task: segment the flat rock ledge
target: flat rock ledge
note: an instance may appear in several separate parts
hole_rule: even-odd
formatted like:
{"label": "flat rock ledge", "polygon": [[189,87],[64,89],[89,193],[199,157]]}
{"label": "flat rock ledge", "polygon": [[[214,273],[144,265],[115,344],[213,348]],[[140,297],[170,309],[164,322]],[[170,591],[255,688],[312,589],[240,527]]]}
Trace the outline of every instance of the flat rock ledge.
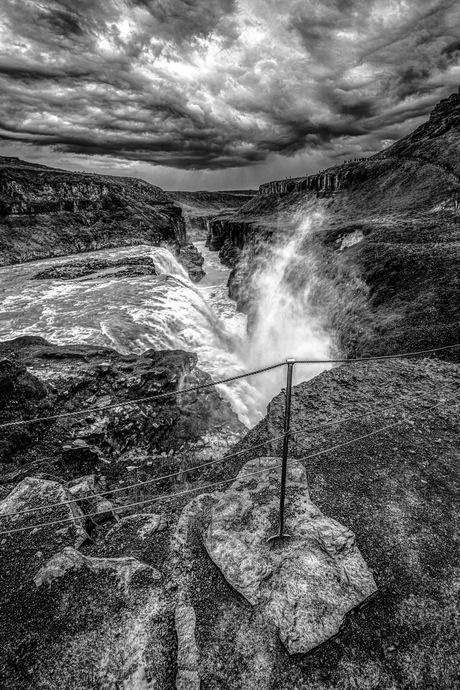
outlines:
{"label": "flat rock ledge", "polygon": [[349,529],[323,514],[312,502],[309,495],[306,471],[299,463],[288,466],[285,520],[285,531],[290,535],[289,539],[267,543],[268,538],[276,533],[279,507],[280,473],[281,458],[266,457],[252,460],[243,467],[235,481],[227,491],[214,494],[209,523],[205,528],[203,539],[208,554],[221,571],[228,583],[254,606],[260,607],[263,616],[277,628],[282,642],[290,654],[308,652],[337,634],[347,613],[376,592],[377,588],[373,577],[355,543],[355,536]]}

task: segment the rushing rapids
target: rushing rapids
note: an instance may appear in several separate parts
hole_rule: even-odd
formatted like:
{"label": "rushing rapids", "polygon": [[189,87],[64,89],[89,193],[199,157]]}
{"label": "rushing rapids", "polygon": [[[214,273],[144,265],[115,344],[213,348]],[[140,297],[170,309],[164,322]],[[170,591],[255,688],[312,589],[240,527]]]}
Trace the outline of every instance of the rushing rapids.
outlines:
{"label": "rushing rapids", "polygon": [[[4,340],[23,335],[40,335],[57,344],[83,343],[110,346],[123,353],[139,353],[147,349],[182,349],[197,352],[200,367],[217,380],[227,378],[281,361],[287,356],[297,355],[302,341],[302,354],[318,358],[327,355],[327,341],[319,342],[307,321],[299,334],[301,312],[289,325],[285,298],[281,292],[284,272],[295,246],[273,257],[276,265],[267,268],[267,274],[257,277],[261,288],[261,307],[266,313],[266,322],[262,318],[250,336],[246,332],[246,317],[236,311],[235,304],[228,296],[226,286],[229,270],[220,264],[216,253],[211,253],[202,241],[195,244],[205,257],[206,276],[199,286],[192,283],[184,270],[168,249],[144,245],[127,248],[105,250],[33,262],[0,268],[0,339]],[[250,427],[263,417],[268,402],[283,386],[284,371],[280,369],[270,373],[246,378],[218,388],[229,401],[243,423]],[[325,367],[319,365],[298,371],[298,380],[309,378]],[[152,270],[144,273],[126,269],[139,261],[151,264]],[[84,265],[91,267],[82,274],[62,276],[62,270]],[[295,345],[296,352],[286,350]]]}

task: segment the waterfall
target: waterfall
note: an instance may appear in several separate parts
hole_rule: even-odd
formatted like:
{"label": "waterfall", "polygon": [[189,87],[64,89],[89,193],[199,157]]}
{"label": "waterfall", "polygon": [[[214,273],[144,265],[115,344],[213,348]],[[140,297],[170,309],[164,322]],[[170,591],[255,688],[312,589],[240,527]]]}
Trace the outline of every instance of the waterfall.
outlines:
{"label": "waterfall", "polygon": [[[256,369],[290,357],[298,359],[319,360],[328,358],[330,351],[330,339],[321,324],[321,319],[313,303],[312,294],[319,278],[317,265],[310,244],[312,232],[322,223],[321,213],[311,213],[303,216],[297,216],[288,230],[285,241],[268,247],[262,261],[251,277],[251,291],[255,296],[255,314],[252,324],[245,359],[247,369]],[[285,383],[285,371],[275,370],[262,380],[264,396],[269,401]],[[323,364],[297,365],[294,370],[294,383],[309,379],[318,374],[327,367]]]}
{"label": "waterfall", "polygon": [[[288,356],[317,359],[326,356],[329,342],[319,327],[309,301],[310,290],[315,278],[314,264],[299,259],[303,243],[311,230],[314,219],[302,220],[285,245],[269,249],[264,265],[253,276],[253,288],[257,296],[257,320],[249,336],[246,332],[246,317],[238,313],[226,290],[228,271],[204,245],[200,249],[208,258],[210,271],[202,286],[193,284],[182,267],[168,249],[145,246],[105,250],[57,259],[50,259],[0,268],[0,280],[4,288],[0,301],[0,339],[5,340],[22,335],[40,335],[57,344],[83,343],[110,346],[122,353],[140,353],[148,349],[182,349],[196,352],[198,365],[216,380],[227,378],[283,360]],[[230,402],[243,423],[251,427],[264,416],[267,404],[283,385],[285,373],[281,370],[219,386],[219,390]],[[153,260],[157,275],[117,275],[113,268],[96,270],[78,279],[34,279],[35,275],[46,268],[96,258],[103,261],[133,257]],[[296,379],[309,378],[321,369],[317,367],[296,368]],[[301,273],[307,264],[308,276]]]}

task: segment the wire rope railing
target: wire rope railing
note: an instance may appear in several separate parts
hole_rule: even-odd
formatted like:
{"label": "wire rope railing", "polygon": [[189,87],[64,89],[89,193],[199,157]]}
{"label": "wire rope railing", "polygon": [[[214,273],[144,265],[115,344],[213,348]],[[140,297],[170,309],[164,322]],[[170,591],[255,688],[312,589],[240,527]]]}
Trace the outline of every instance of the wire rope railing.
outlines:
{"label": "wire rope railing", "polygon": [[[287,362],[280,362],[252,371],[243,373],[224,379],[205,383],[183,389],[179,389],[141,398],[122,400],[106,405],[39,417],[16,420],[0,424],[0,429],[11,427],[55,420],[101,412],[108,409],[112,409],[149,402],[153,402],[167,398],[198,391],[238,380],[276,369],[285,365]],[[367,362],[406,358],[430,354],[450,349],[460,348],[460,343],[453,345],[411,352],[380,356],[347,359],[343,358],[333,359],[317,359],[291,360],[296,364],[352,364],[360,362]]]}
{"label": "wire rope railing", "polygon": [[[171,500],[199,491],[204,491],[208,489],[234,482],[239,476],[234,476],[229,479],[225,479],[174,493],[169,493],[116,507],[115,512],[123,511],[128,509],[153,503],[163,500]],[[402,418],[395,422],[339,444],[325,448],[303,457],[289,462],[289,465],[294,465],[346,447],[408,422],[408,418]],[[0,536],[52,526],[64,523],[72,523],[101,515],[100,511],[91,513],[34,524],[11,529],[0,531]],[[244,474],[245,478],[259,475],[272,470],[282,468],[282,481],[286,482],[287,466],[287,458],[283,455],[283,462],[254,472]],[[441,400],[417,413],[413,413],[414,418],[452,402],[460,400],[460,393],[445,399]],[[269,539],[283,538],[287,536],[283,533],[284,521],[284,504],[280,505],[280,521],[278,534]],[[265,443],[258,445],[262,446],[282,438],[286,440],[289,436],[289,430],[280,437],[270,439]],[[63,501],[58,504],[48,505],[48,509],[64,506],[71,501]],[[0,516],[10,518],[26,514],[22,512],[6,514]]]}
{"label": "wire rope railing", "polygon": [[[262,442],[243,449],[206,462],[181,469],[177,471],[124,486],[97,492],[98,497],[110,496],[157,483],[215,465],[239,456],[273,444],[286,438],[286,432],[281,435],[270,438]],[[345,422],[356,421],[394,409],[408,403],[415,402],[420,405],[422,401],[429,404],[433,401],[422,400],[418,397],[405,397],[390,405],[361,412],[355,415],[339,418],[333,421],[321,424],[299,431],[293,431],[289,433],[294,443],[300,437],[318,432],[323,429],[332,427]],[[10,513],[0,514],[0,519],[19,516],[46,510],[66,504],[82,502],[83,497],[67,498],[67,500]]]}

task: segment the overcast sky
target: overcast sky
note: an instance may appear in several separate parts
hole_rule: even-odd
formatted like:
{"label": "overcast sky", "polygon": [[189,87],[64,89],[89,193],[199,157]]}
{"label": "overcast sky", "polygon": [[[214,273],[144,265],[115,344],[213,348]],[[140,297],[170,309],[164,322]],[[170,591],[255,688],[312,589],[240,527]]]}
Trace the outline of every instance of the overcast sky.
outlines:
{"label": "overcast sky", "polygon": [[256,187],[263,181],[314,172],[349,158],[375,153],[421,124],[436,102],[460,85],[460,0],[0,0],[0,153],[64,168],[140,176],[166,189],[212,189]]}

